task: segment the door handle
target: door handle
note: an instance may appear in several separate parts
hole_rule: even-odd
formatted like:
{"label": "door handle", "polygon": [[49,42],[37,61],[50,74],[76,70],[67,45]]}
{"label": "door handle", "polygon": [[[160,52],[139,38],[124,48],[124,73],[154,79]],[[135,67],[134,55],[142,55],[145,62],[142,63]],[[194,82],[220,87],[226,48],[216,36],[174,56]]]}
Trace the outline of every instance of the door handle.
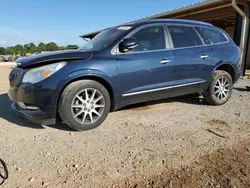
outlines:
{"label": "door handle", "polygon": [[209,58],[209,55],[201,55],[200,58],[203,59]]}
{"label": "door handle", "polygon": [[163,59],[159,62],[162,64],[172,63],[171,62],[171,60],[167,59]]}

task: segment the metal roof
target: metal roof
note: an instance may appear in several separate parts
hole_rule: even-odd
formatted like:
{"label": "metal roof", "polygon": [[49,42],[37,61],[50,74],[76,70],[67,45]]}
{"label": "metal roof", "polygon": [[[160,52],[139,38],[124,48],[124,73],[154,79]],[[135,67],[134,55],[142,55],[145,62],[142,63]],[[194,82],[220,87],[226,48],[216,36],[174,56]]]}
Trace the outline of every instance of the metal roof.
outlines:
{"label": "metal roof", "polygon": [[[204,1],[200,1],[199,3],[188,5],[190,6],[185,6],[181,8],[176,8],[178,9],[171,10],[157,14],[156,14],[149,16],[137,19],[126,23],[120,25],[125,25],[134,23],[142,20],[146,20],[159,18],[166,17],[173,15],[177,13],[188,11],[194,9],[198,9],[212,5],[220,3],[228,2],[231,3],[231,1],[229,0],[208,0]],[[93,32],[81,35],[80,36],[80,37],[85,38],[91,38],[100,32],[104,30],[103,28],[102,30],[100,30]]]}

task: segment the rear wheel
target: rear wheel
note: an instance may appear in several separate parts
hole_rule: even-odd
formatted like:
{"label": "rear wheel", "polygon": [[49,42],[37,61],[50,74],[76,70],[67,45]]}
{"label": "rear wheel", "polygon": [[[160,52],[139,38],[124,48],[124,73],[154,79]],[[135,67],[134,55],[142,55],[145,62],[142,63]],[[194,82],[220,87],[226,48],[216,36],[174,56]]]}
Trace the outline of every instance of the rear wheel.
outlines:
{"label": "rear wheel", "polygon": [[204,98],[204,99],[208,104],[215,105],[220,105],[224,104],[230,99],[232,91],[233,85],[232,76],[231,78],[230,74],[225,71],[220,70],[216,70],[213,75],[212,78],[210,85],[207,91],[203,94]]}
{"label": "rear wheel", "polygon": [[95,128],[101,124],[106,118],[109,112],[110,108],[110,98],[109,94],[107,90],[104,86],[97,82],[92,80],[83,80],[77,81],[72,83],[66,87],[62,94],[60,98],[59,105],[59,113],[63,121],[69,126],[74,129],[79,131],[91,129]]}

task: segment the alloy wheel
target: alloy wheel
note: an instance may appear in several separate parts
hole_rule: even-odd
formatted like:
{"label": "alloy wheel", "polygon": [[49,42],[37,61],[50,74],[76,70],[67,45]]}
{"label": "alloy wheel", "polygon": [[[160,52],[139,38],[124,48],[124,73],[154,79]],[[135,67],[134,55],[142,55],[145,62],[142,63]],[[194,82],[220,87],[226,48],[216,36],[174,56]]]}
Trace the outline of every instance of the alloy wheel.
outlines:
{"label": "alloy wheel", "polygon": [[228,97],[230,90],[230,83],[228,79],[229,78],[223,77],[221,77],[218,79],[217,80],[214,87],[214,95],[215,95],[217,99],[222,100],[226,99]]}
{"label": "alloy wheel", "polygon": [[71,112],[73,116],[76,121],[82,124],[90,124],[96,122],[102,115],[104,111],[105,105],[105,101],[104,97],[101,92],[96,89],[92,88],[86,88],[77,93],[72,102],[71,107]]}

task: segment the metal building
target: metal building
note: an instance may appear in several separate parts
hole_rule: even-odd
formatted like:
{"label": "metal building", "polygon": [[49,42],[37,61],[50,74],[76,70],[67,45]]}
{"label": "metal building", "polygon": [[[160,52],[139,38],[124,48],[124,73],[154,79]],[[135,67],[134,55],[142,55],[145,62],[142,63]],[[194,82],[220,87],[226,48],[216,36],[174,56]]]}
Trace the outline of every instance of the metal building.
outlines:
{"label": "metal building", "polygon": [[[127,23],[121,24],[123,25],[137,21],[148,19],[170,18],[174,18],[189,19],[203,21],[208,22],[223,29],[234,39],[235,43],[241,47],[242,51],[242,61],[244,65],[243,69],[243,73],[250,73],[250,39],[249,35],[250,27],[249,23],[250,13],[250,0],[208,0],[202,2],[173,10],[168,11],[136,20]],[[82,35],[79,37],[86,38],[92,38],[102,30]]]}

